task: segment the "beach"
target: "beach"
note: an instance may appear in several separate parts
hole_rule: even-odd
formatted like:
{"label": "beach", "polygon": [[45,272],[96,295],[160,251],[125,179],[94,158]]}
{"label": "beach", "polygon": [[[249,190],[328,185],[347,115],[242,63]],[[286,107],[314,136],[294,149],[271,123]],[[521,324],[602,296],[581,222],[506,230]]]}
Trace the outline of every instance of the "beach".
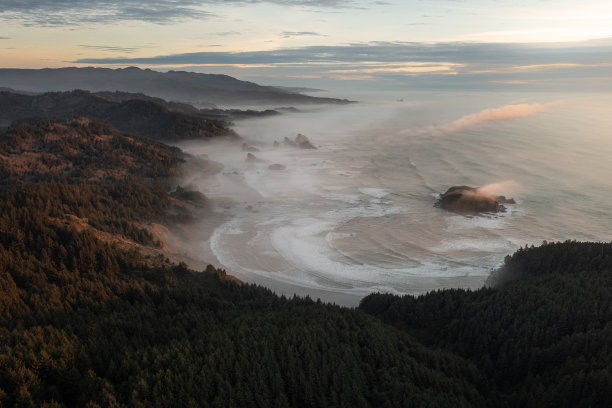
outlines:
{"label": "beach", "polygon": [[[196,258],[223,268],[242,281],[262,284],[290,297],[294,293],[348,305],[356,305],[363,296],[376,291],[411,295],[444,288],[480,288],[492,270],[502,265],[505,256],[524,246],[565,239],[608,241],[612,239],[607,183],[612,175],[607,146],[598,143],[605,138],[606,119],[589,109],[606,97],[599,95],[550,95],[531,98],[514,94],[489,96],[440,95],[399,103],[396,99],[341,107],[310,109],[273,118],[241,121],[235,127],[246,143],[258,149],[252,153],[260,162],[248,163],[241,144],[183,144],[179,146],[192,155],[203,155],[224,165],[222,170],[214,174],[193,172],[184,182],[210,198],[213,219],[194,227],[200,235],[190,239],[189,251]],[[489,186],[495,193],[517,199],[504,213],[469,217],[433,207],[437,197],[452,185]],[[299,133],[305,134],[317,149],[300,149],[279,144],[285,137],[294,138]],[[272,163],[284,166],[284,170],[270,170]]]}

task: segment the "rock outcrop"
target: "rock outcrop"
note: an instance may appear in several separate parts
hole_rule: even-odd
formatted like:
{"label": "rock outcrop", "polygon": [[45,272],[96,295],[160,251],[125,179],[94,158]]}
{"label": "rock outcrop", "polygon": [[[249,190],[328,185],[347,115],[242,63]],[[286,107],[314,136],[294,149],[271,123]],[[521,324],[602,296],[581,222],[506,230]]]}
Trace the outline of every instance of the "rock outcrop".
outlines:
{"label": "rock outcrop", "polygon": [[247,156],[245,162],[248,163],[261,163],[265,161],[263,160],[258,158],[254,155],[251,153],[247,153]]}
{"label": "rock outcrop", "polygon": [[297,147],[297,144],[293,141],[291,140],[287,137],[285,137],[283,141],[283,145],[287,147]]}
{"label": "rock outcrop", "polygon": [[175,191],[170,193],[171,196],[184,202],[188,202],[197,207],[204,207],[208,205],[208,201],[205,195],[198,191],[194,190],[190,190],[183,187],[179,185],[176,187]]}
{"label": "rock outcrop", "polygon": [[242,146],[242,151],[247,152],[258,152],[261,150],[256,147],[252,146],[251,146],[246,143],[243,143]]}
{"label": "rock outcrop", "polygon": [[493,213],[506,212],[506,207],[502,204],[515,204],[514,199],[509,199],[504,196],[497,196],[479,188],[475,188],[467,186],[453,186],[444,193],[433,206],[461,214],[476,215],[483,213]]}
{"label": "rock outcrop", "polygon": [[281,171],[286,169],[286,166],[285,166],[281,164],[272,164],[267,168],[270,170]]}
{"label": "rock outcrop", "polygon": [[[298,134],[294,140],[292,140],[287,137],[285,137],[282,143],[285,147],[291,147],[295,148],[295,147],[303,149],[317,149],[304,134]],[[274,143],[274,147],[278,147],[280,144],[275,141]]]}
{"label": "rock outcrop", "polygon": [[299,148],[306,149],[316,149],[316,148],[309,140],[306,136],[302,134],[298,134],[295,140],[295,142]]}

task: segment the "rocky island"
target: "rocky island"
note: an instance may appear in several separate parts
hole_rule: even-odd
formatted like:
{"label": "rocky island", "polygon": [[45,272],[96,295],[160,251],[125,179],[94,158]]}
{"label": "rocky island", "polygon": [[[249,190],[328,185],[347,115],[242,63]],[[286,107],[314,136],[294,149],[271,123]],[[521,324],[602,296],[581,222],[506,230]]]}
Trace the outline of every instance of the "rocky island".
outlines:
{"label": "rocky island", "polygon": [[434,206],[445,210],[468,215],[477,215],[483,213],[493,213],[506,212],[506,207],[502,204],[515,204],[515,200],[511,198],[509,199],[504,196],[497,196],[488,192],[482,188],[477,188],[466,186],[453,186],[440,196]]}

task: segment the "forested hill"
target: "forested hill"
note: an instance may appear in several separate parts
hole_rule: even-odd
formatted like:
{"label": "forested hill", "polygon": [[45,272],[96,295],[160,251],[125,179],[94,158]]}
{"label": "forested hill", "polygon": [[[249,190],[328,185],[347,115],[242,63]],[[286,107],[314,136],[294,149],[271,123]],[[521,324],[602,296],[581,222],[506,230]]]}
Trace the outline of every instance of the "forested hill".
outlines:
{"label": "forested hill", "polygon": [[261,287],[239,283],[211,265],[201,272],[190,271],[185,264],[172,265],[162,256],[151,256],[121,243],[128,241],[148,248],[162,245],[145,227],[149,222],[188,222],[193,210],[207,200],[179,188],[170,195],[163,181],[173,176],[184,157],[179,150],[137,137],[123,135],[106,124],[86,118],[15,125],[0,137],[0,406],[12,407],[568,407],[608,407],[612,398],[612,248],[610,244],[566,242],[521,250],[509,257],[496,275],[498,286],[473,291],[443,290],[417,297],[374,294],[364,298],[358,309],[348,309],[303,298],[282,298]]}
{"label": "forested hill", "polygon": [[1,201],[6,210],[24,211],[28,215],[63,223],[78,229],[86,229],[110,241],[127,240],[143,245],[160,244],[143,225],[154,223],[170,224],[191,221],[198,208],[206,205],[205,196],[193,191],[187,200],[181,200],[181,194],[169,194],[176,185],[185,165],[196,161],[203,166],[207,162],[186,155],[179,149],[145,138],[123,134],[102,121],[85,118],[78,118],[69,121],[45,120],[29,123],[16,123],[0,135],[0,183]]}
{"label": "forested hill", "polygon": [[93,94],[87,91],[78,90],[67,92],[54,92],[37,95],[27,95],[9,92],[0,92],[0,123],[7,125],[15,121],[34,118],[69,119],[79,116],[101,119],[107,121],[120,131],[142,136],[161,141],[172,142],[189,139],[199,139],[206,140],[211,138],[234,139],[238,137],[223,121],[202,117],[196,109],[188,105],[166,102],[161,99],[123,93],[111,93]]}
{"label": "forested hill", "polygon": [[567,242],[542,245],[537,248],[525,248],[506,258],[505,265],[495,274],[499,282],[498,287],[481,289],[476,291],[448,290],[433,292],[419,297],[376,294],[362,300],[360,309],[402,330],[427,346],[465,358],[478,366],[482,374],[491,379],[494,393],[510,406],[519,407],[538,406],[561,407],[607,407],[612,401],[612,243]]}
{"label": "forested hill", "polygon": [[[142,225],[149,222],[181,221],[178,209],[188,205],[169,195],[149,174],[152,168],[162,178],[171,174],[181,156],[179,150],[117,133],[106,124],[88,120],[75,120],[67,122],[41,122],[35,125],[18,123],[0,139],[3,182],[0,189],[0,406],[71,407],[284,407],[485,406],[489,400],[488,382],[471,363],[446,353],[426,349],[402,332],[359,311],[323,304],[307,299],[279,297],[261,287],[237,283],[212,265],[199,274],[189,271],[183,263],[172,267],[161,257],[148,257],[108,239],[109,235],[151,246],[159,245]],[[125,173],[116,173],[118,162],[126,163]]]}
{"label": "forested hill", "polygon": [[72,183],[83,182],[95,182],[105,180],[123,180],[130,176],[135,176],[150,180],[164,180],[180,174],[180,166],[188,157],[179,149],[145,138],[123,134],[113,128],[106,122],[85,118],[77,118],[68,121],[52,120],[44,120],[16,123],[0,135],[0,179],[2,184],[15,184],[34,181],[60,181]]}

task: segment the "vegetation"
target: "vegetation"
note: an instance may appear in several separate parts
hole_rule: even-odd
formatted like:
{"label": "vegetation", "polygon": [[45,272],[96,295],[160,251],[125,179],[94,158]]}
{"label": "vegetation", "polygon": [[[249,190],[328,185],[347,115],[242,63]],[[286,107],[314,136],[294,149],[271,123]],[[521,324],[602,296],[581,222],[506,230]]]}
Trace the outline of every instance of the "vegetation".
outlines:
{"label": "vegetation", "polygon": [[469,359],[493,382],[493,392],[510,406],[521,407],[531,406],[586,407],[607,406],[612,399],[612,260],[612,244],[577,242],[546,244],[537,248],[525,248],[506,258],[505,264],[497,274],[502,284],[496,288],[483,288],[476,291],[446,290],[429,293],[420,297],[374,294],[363,299],[359,308],[408,333],[425,345]]}
{"label": "vegetation", "polygon": [[4,406],[335,406],[406,406],[485,405],[485,399],[476,386],[486,387],[486,381],[472,365],[451,355],[426,350],[403,333],[363,313],[301,298],[280,298],[264,288],[240,284],[210,265],[205,273],[188,272],[186,265],[168,266],[163,260],[147,258],[138,252],[121,249],[111,241],[100,240],[98,230],[146,243],[151,239],[138,224],[175,218],[182,199],[196,206],[206,204],[205,197],[178,186],[171,196],[158,187],[163,179],[175,174],[182,159],[179,151],[152,142],[120,134],[104,123],[81,119],[68,122],[50,121],[15,125],[0,139],[3,179],[0,188],[0,364],[0,403]]}
{"label": "vegetation", "polygon": [[[90,200],[102,197],[61,193],[52,200],[36,200],[20,189],[5,189],[0,217],[0,301],[0,400],[4,406],[344,406],[414,406],[479,405],[485,401],[473,384],[487,384],[474,367],[450,355],[428,351],[402,333],[358,311],[313,302],[308,299],[278,297],[266,289],[225,279],[225,273],[210,266],[206,273],[187,272],[184,265],[153,268],[137,251],[127,252],[97,239],[89,230],[78,231],[53,219],[56,212],[69,211],[92,219]],[[40,185],[38,197],[52,197],[56,186]],[[121,201],[107,203],[113,209]],[[24,196],[28,202],[19,205]]]}
{"label": "vegetation", "polygon": [[202,117],[200,112],[188,105],[173,103],[139,94],[107,93],[94,94],[87,91],[77,90],[68,92],[52,92],[39,95],[26,95],[0,91],[0,121],[14,122],[34,118],[59,118],[67,120],[80,116],[105,120],[121,131],[161,141],[178,141],[187,139],[236,138],[236,134],[225,126],[222,121]]}
{"label": "vegetation", "polygon": [[101,239],[100,232],[150,245],[157,244],[142,224],[173,221],[189,216],[185,206],[206,206],[204,196],[178,187],[170,194],[160,186],[177,173],[184,157],[177,149],[119,133],[102,122],[81,119],[68,122],[52,121],[14,125],[0,140],[0,406],[12,407],[397,407],[519,407],[530,406],[587,407],[608,406],[612,393],[612,244],[567,242],[522,249],[506,259],[505,265],[494,275],[497,286],[474,291],[444,290],[417,297],[374,294],[364,298],[358,309],[348,309],[305,298],[282,298],[259,286],[241,284],[212,266],[197,274],[184,264],[170,265],[162,257],[154,258],[121,247],[113,240]]}
{"label": "vegetation", "polygon": [[100,242],[86,232],[78,233],[50,223],[33,232],[43,233],[48,242],[40,256],[36,255],[36,240],[3,237],[0,253],[0,266],[5,272],[0,278],[0,366],[0,394],[3,406],[191,406],[440,406],[477,406],[485,403],[473,384],[487,384],[474,367],[452,356],[426,350],[403,334],[360,312],[316,303],[308,299],[281,299],[264,288],[224,280],[224,272],[210,267],[206,273],[191,273],[181,266],[155,269],[146,267],[138,253],[127,253]]}
{"label": "vegetation", "polygon": [[146,138],[122,134],[113,128],[106,122],[85,118],[80,118],[68,121],[52,120],[42,120],[16,123],[0,136],[0,157],[2,161],[0,167],[0,183],[6,185],[21,184],[34,181],[55,181],[67,183],[126,180],[130,176],[145,179],[163,180],[179,174],[181,164],[188,158],[178,149]]}
{"label": "vegetation", "polygon": [[180,167],[186,159],[180,150],[143,138],[123,135],[104,122],[86,119],[67,121],[43,121],[17,124],[0,136],[0,176],[0,195],[5,213],[9,218],[35,217],[35,224],[42,220],[51,219],[81,227],[88,226],[100,231],[119,235],[144,245],[160,245],[141,224],[150,222],[191,220],[185,203],[172,199],[162,187],[174,176],[180,175]]}

